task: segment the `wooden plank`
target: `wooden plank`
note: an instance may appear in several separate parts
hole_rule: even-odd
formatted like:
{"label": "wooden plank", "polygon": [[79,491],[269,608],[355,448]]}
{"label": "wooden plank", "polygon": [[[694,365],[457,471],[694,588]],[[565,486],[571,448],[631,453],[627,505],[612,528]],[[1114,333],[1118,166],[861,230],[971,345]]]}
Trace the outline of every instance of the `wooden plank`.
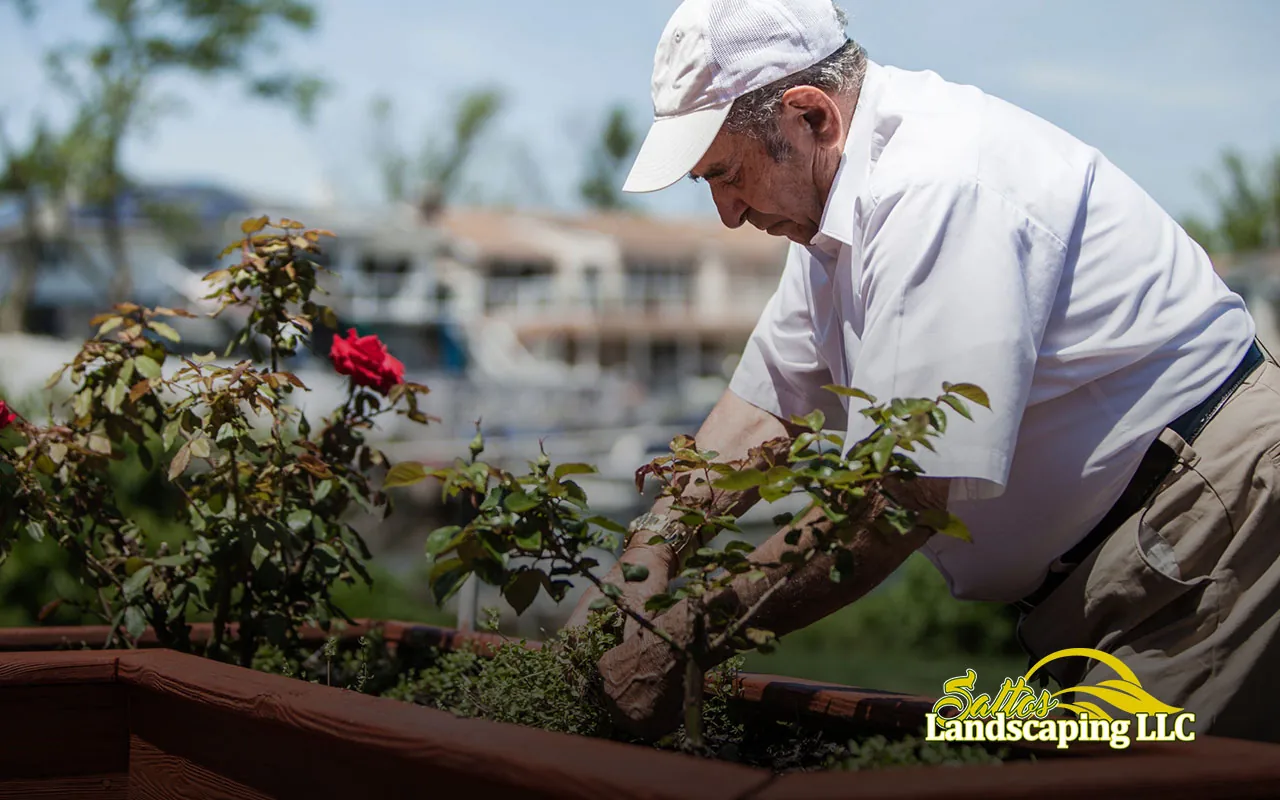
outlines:
{"label": "wooden plank", "polygon": [[128,774],[121,772],[97,775],[40,779],[0,780],[0,800],[39,800],[44,797],[53,800],[128,800]]}
{"label": "wooden plank", "polygon": [[889,733],[918,731],[925,723],[925,714],[931,712],[935,699],[926,697],[863,689],[765,674],[743,674],[739,678],[741,700],[761,706],[765,713],[772,718],[814,723],[838,721],[866,729]]}
{"label": "wooden plank", "polygon": [[0,687],[61,684],[106,683],[115,681],[118,651],[65,651],[60,652],[12,653],[0,655]]}
{"label": "wooden plank", "polygon": [[[767,781],[770,775],[763,771],[617,743],[483,721],[459,719],[447,713],[243,669],[166,651],[150,651],[121,656],[119,680],[129,688],[129,714],[132,733],[164,751],[270,796],[374,797],[402,796],[411,791],[464,792],[472,796],[493,796],[499,792],[517,792],[520,797],[591,798],[738,798]],[[326,764],[358,765],[358,770],[316,768]]]}
{"label": "wooden plank", "polygon": [[125,689],[112,683],[0,687],[0,757],[0,779],[44,779],[128,772],[128,739]]}
{"label": "wooden plank", "polygon": [[135,735],[130,742],[129,800],[171,800],[175,798],[200,798],[204,800],[272,800],[272,796],[245,786],[186,758],[168,753]]}

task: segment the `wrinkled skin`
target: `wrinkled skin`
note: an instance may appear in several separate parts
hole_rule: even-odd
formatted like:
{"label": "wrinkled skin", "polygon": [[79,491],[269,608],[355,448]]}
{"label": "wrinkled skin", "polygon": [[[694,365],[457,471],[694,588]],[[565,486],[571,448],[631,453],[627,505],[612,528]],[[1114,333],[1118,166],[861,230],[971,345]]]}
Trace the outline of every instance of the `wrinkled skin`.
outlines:
{"label": "wrinkled skin", "polygon": [[811,86],[795,87],[785,94],[778,124],[791,150],[781,161],[775,161],[759,139],[722,130],[689,176],[707,182],[723,224],[732,229],[748,223],[768,233],[808,246],[818,231],[826,200],[838,169],[855,98],[834,98]]}

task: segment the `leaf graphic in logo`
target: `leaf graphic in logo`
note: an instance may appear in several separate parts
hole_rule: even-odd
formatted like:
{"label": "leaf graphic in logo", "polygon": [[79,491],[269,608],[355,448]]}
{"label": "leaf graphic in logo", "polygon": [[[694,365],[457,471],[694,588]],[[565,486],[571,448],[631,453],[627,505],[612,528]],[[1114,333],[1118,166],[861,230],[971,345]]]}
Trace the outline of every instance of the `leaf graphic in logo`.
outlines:
{"label": "leaf graphic in logo", "polygon": [[1099,684],[1095,686],[1078,686],[1063,690],[1055,695],[1070,693],[1091,695],[1128,714],[1146,713],[1151,714],[1162,712],[1177,713],[1178,709],[1162,703],[1144,691],[1139,685],[1131,684],[1124,691]]}
{"label": "leaf graphic in logo", "polygon": [[[1062,690],[1054,694],[1055,698],[1067,694],[1077,694],[1090,695],[1128,714],[1176,713],[1182,710],[1159,701],[1143,689],[1135,673],[1114,655],[1089,648],[1071,648],[1053,653],[1037,662],[1026,675],[1027,680],[1042,667],[1051,662],[1068,657],[1084,657],[1105,664],[1118,674],[1121,678],[1103,681],[1094,686],[1077,686]],[[1109,720],[1113,718],[1093,702],[1079,701],[1074,703],[1062,704],[1058,707],[1078,712],[1084,711],[1092,715]]]}

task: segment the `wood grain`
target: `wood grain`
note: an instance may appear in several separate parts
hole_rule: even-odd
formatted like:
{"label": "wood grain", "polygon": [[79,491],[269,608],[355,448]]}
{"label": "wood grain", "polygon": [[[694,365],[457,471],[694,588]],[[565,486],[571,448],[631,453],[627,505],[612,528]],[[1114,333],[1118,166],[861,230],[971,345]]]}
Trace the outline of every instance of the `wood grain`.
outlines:
{"label": "wood grain", "polygon": [[0,779],[42,779],[128,772],[128,740],[125,689],[112,683],[87,684],[17,686],[9,685],[0,688]]}
{"label": "wood grain", "polygon": [[[188,759],[168,753],[137,736],[131,736],[130,748],[129,800],[178,800],[182,798],[198,798],[202,800],[273,800],[271,796],[241,784]],[[277,767],[305,767],[305,761]]]}
{"label": "wood grain", "polygon": [[63,778],[0,780],[0,800],[40,800],[45,797],[51,800],[128,800],[128,774],[121,772],[98,775],[88,775]]}
{"label": "wood grain", "polygon": [[169,755],[178,756],[272,797],[378,797],[453,791],[488,797],[498,792],[517,792],[520,797],[575,798],[738,798],[769,780],[767,772],[622,744],[476,720],[463,720],[439,711],[246,670],[168,651],[150,651],[121,656],[119,678],[129,689],[129,718],[132,732]]}
{"label": "wood grain", "polygon": [[0,686],[28,686],[57,684],[102,683],[115,681],[118,651],[64,651],[59,652],[7,653],[0,656]]}

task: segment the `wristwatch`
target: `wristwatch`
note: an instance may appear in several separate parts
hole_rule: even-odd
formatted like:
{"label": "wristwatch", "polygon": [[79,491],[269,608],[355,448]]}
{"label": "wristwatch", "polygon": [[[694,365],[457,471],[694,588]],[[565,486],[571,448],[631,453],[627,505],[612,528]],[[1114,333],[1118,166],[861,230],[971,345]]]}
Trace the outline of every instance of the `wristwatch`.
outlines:
{"label": "wristwatch", "polygon": [[628,527],[628,548],[637,541],[637,534],[644,533],[649,535],[641,543],[645,544],[656,535],[661,536],[665,544],[670,547],[678,559],[695,540],[694,531],[687,525],[675,519],[649,512],[632,520]]}

